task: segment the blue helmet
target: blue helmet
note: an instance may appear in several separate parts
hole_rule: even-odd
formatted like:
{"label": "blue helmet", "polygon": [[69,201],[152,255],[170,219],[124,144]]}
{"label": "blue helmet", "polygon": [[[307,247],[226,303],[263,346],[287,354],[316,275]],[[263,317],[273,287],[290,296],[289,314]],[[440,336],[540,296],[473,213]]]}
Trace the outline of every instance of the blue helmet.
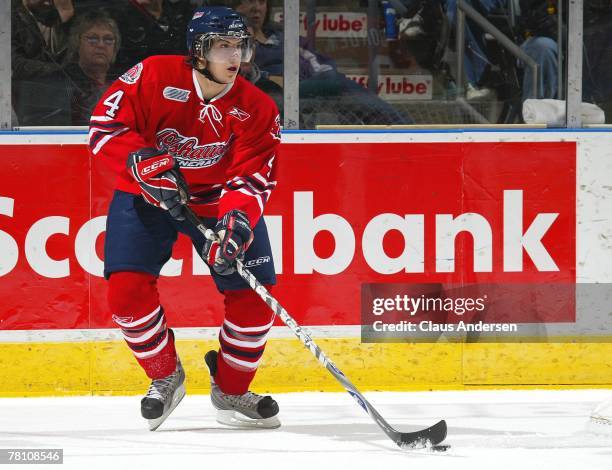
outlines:
{"label": "blue helmet", "polygon": [[227,7],[201,7],[195,11],[188,26],[187,33],[187,47],[191,56],[200,57],[204,57],[205,53],[210,47],[212,39],[216,37],[231,37],[245,40],[247,49],[252,47],[251,38],[245,22],[242,16],[232,9]]}

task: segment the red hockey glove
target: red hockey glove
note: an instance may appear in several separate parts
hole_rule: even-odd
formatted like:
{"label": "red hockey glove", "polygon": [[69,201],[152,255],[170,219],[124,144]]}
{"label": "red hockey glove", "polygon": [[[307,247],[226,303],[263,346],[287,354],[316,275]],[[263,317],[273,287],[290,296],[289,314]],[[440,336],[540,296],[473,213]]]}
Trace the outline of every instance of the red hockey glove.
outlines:
{"label": "red hockey glove", "polygon": [[128,170],[140,186],[142,195],[146,202],[168,211],[172,217],[178,220],[184,220],[183,212],[183,205],[187,203],[189,199],[188,187],[174,158],[164,151],[153,148],[143,148],[135,152],[130,153],[127,164]]}
{"label": "red hockey glove", "polygon": [[214,270],[218,274],[226,276],[235,272],[235,263],[236,259],[243,259],[245,253],[253,240],[253,234],[246,214],[239,210],[231,210],[225,214],[223,218],[218,221],[214,228],[218,241],[207,241],[204,246],[202,257]]}

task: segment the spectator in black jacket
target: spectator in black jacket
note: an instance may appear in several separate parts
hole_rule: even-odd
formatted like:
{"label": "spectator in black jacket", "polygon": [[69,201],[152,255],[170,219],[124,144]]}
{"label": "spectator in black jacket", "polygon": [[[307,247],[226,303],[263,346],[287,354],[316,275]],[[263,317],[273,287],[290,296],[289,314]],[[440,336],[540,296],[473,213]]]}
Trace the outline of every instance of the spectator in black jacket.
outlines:
{"label": "spectator in black jacket", "polygon": [[12,98],[20,125],[67,125],[68,95],[62,70],[66,57],[68,33],[74,14],[74,6],[72,0],[12,0],[11,22],[12,82]]}
{"label": "spectator in black jacket", "polygon": [[55,73],[60,70],[66,56],[69,27],[74,14],[74,8],[72,0],[12,0],[11,48],[12,56],[12,80],[38,78]]}
{"label": "spectator in black jacket", "polygon": [[117,62],[119,68],[126,70],[135,64],[152,55],[167,54],[187,54],[186,45],[186,32],[193,10],[189,0],[124,0],[123,6],[115,16],[118,20],[123,44],[120,50]]}

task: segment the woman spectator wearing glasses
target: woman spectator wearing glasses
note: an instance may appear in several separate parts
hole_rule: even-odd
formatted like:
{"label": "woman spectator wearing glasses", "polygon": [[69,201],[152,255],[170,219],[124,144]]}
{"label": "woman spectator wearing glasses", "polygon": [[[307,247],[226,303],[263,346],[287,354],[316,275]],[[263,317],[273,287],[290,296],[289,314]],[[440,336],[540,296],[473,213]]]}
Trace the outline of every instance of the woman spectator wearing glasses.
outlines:
{"label": "woman spectator wearing glasses", "polygon": [[72,125],[88,125],[92,109],[104,92],[116,77],[111,70],[115,61],[120,45],[120,35],[117,25],[114,20],[107,16],[91,12],[80,15],[71,31],[69,42],[69,54],[72,61],[66,66],[65,71],[69,78],[71,89]]}

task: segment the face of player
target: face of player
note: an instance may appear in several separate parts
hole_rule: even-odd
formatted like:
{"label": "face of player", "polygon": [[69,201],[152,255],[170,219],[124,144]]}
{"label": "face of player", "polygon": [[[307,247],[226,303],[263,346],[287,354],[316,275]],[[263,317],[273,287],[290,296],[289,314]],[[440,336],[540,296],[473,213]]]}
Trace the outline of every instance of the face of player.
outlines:
{"label": "face of player", "polygon": [[113,60],[115,51],[116,39],[112,30],[103,25],[94,25],[81,36],[79,51],[79,62],[83,68],[100,67],[104,67],[109,68]]}
{"label": "face of player", "polygon": [[246,17],[249,24],[254,28],[256,32],[262,30],[267,12],[267,0],[241,0],[239,5],[235,8],[237,12]]}
{"label": "face of player", "polygon": [[208,69],[215,79],[223,83],[230,83],[234,81],[239,71],[240,65],[245,52],[245,45],[243,40],[234,38],[220,38],[215,40],[206,55]]}

